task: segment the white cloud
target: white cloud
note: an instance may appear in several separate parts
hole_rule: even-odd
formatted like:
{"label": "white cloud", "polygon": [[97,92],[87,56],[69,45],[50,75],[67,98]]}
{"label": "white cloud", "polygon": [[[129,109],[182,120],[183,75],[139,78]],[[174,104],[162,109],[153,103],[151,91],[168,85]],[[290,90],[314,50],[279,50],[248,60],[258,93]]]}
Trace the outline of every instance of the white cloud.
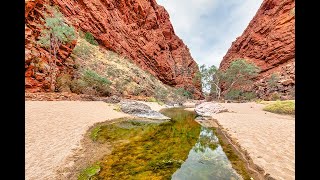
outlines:
{"label": "white cloud", "polygon": [[157,3],[165,7],[169,13],[171,22],[174,28],[175,32],[184,42],[188,46],[193,57],[199,65],[205,64],[209,66],[214,65],[218,67],[223,57],[224,56],[234,40],[241,35],[260,6],[263,0],[226,0],[228,1],[220,0],[157,0]]}

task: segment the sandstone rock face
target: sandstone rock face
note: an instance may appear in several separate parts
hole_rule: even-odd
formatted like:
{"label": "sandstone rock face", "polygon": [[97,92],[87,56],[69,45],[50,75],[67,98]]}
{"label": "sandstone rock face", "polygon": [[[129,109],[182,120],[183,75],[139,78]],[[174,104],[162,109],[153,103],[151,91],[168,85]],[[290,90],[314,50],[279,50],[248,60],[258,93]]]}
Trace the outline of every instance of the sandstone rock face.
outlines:
{"label": "sandstone rock face", "polygon": [[[268,99],[272,93],[276,92],[281,96],[286,96],[291,99],[294,98],[295,70],[294,72],[295,62],[295,4],[293,0],[264,0],[258,11],[241,36],[237,38],[235,42],[233,42],[227,53],[224,57],[220,65],[220,69],[224,70],[229,67],[230,63],[237,58],[243,58],[254,63],[261,68],[261,72],[252,89],[257,92],[260,98]],[[271,90],[266,83],[270,77],[274,73],[279,76],[278,86],[275,90]],[[284,80],[291,83],[280,83]]]}
{"label": "sandstone rock face", "polygon": [[[52,58],[47,50],[39,46],[36,42],[37,38],[40,34],[41,31],[39,25],[44,24],[39,18],[44,18],[43,14],[47,13],[50,14],[44,6],[45,2],[44,0],[31,0],[29,1],[25,1],[25,84],[26,92],[37,92],[50,91],[50,72],[52,72],[50,65],[50,60]],[[76,41],[74,41],[65,45],[61,45],[57,53],[57,63],[56,72],[69,72],[72,70],[73,62],[68,62],[71,53],[76,44]],[[55,83],[57,74],[53,77],[53,83]]]}
{"label": "sandstone rock face", "polygon": [[195,111],[198,115],[203,116],[213,116],[211,115],[219,113],[223,112],[227,112],[228,110],[224,107],[217,103],[211,102],[205,102],[200,104],[195,107]]}
{"label": "sandstone rock face", "polygon": [[128,100],[123,100],[125,101],[121,101],[120,104],[121,110],[125,113],[131,114],[136,116],[141,117],[153,119],[165,120],[170,119],[170,118],[158,112],[151,109],[148,105],[134,101]]}
{"label": "sandstone rock face", "polygon": [[[177,37],[170,22],[168,12],[161,6],[157,5],[156,0],[89,0],[67,1],[57,0],[53,0],[52,4],[57,5],[70,23],[76,28],[84,32],[88,32],[92,33],[101,46],[118,53],[131,59],[143,69],[150,72],[164,83],[176,87],[182,87],[192,92],[196,98],[202,97],[201,92],[201,82],[193,80],[195,75],[198,71],[197,65],[191,56],[188,48],[178,36]],[[30,40],[26,43],[26,51],[36,53],[41,52],[41,55],[44,59],[50,57],[46,50],[36,47],[31,47],[29,41],[37,38],[40,32],[36,27],[35,24],[39,23],[39,19],[44,11],[43,4],[46,3],[42,0],[26,1],[25,11],[26,21],[26,39]],[[36,55],[27,55],[26,60],[26,81],[28,81],[25,88],[32,88],[37,87],[42,88],[42,83],[33,77],[31,72],[34,68],[29,66],[31,59]],[[66,58],[69,54],[69,47],[63,47],[64,51],[60,53],[65,55]]]}

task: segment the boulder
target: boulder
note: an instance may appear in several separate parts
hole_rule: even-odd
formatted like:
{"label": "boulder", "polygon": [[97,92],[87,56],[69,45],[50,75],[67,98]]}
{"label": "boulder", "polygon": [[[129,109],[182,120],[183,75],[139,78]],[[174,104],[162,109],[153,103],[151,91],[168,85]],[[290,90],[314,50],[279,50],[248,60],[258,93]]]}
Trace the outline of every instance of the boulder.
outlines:
{"label": "boulder", "polygon": [[194,108],[196,104],[195,102],[186,102],[181,105],[187,108]]}
{"label": "boulder", "polygon": [[287,86],[291,84],[295,84],[295,81],[291,79],[287,79],[280,81],[281,84]]}
{"label": "boulder", "polygon": [[129,100],[125,100],[120,102],[120,107],[122,111],[122,112],[134,115],[140,117],[142,117],[152,119],[157,119],[161,120],[170,119],[170,118],[158,112],[151,109],[148,105],[134,101]]}
{"label": "boulder", "polygon": [[181,102],[173,101],[169,101],[165,103],[167,108],[177,107],[181,107],[183,103]]}
{"label": "boulder", "polygon": [[217,103],[211,102],[205,102],[198,105],[195,107],[195,111],[198,115],[203,116],[213,116],[211,115],[219,113],[223,112],[227,112],[228,110],[224,107]]}
{"label": "boulder", "polygon": [[118,96],[114,95],[103,99],[102,101],[106,102],[107,103],[119,103],[121,100],[122,99]]}

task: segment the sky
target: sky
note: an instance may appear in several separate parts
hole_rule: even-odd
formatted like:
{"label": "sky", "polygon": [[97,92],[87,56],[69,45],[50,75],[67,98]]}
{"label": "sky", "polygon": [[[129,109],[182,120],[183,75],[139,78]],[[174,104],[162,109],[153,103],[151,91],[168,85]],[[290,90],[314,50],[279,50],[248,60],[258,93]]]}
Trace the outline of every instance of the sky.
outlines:
{"label": "sky", "polygon": [[204,64],[208,66],[214,65],[218,68],[221,61],[233,42],[241,35],[259,8],[263,0],[156,0],[158,4],[164,6],[167,11],[168,11],[172,25],[177,36],[179,36],[188,47],[193,58],[199,65]]}

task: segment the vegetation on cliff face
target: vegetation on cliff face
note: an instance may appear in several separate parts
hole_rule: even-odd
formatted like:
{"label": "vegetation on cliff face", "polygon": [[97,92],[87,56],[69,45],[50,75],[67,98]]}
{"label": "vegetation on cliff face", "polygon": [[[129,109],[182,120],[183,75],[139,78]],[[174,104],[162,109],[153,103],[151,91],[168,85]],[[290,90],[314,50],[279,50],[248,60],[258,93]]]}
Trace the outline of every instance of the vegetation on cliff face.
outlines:
{"label": "vegetation on cliff face", "polygon": [[66,74],[62,74],[58,79],[58,90],[93,95],[100,95],[102,96],[115,95],[134,98],[143,98],[140,100],[147,100],[151,97],[155,98],[157,102],[171,102],[169,101],[181,102],[189,98],[192,98],[192,94],[183,88],[174,88],[164,84],[151,74],[143,70],[136,65],[129,59],[126,58],[111,51],[105,50],[95,45],[93,45],[80,36],[78,37],[77,44],[72,53],[71,57],[75,63],[74,68],[75,68],[73,76]]}
{"label": "vegetation on cliff face", "polygon": [[[26,53],[25,66],[26,92],[42,92],[57,91],[57,88],[50,87],[48,78],[49,70],[45,70],[41,71],[37,66],[49,66],[51,57],[49,51],[35,43],[38,39],[40,34],[43,29],[36,26],[38,24],[43,24],[40,19],[47,13],[51,15],[52,13],[48,11],[47,5],[57,6],[65,17],[64,22],[70,26],[74,26],[77,31],[82,31],[83,38],[92,45],[98,45],[102,48],[116,52],[122,56],[129,57],[132,62],[145,71],[149,72],[156,78],[166,85],[187,90],[197,99],[201,98],[200,85],[200,81],[192,81],[193,76],[197,72],[198,68],[187,47],[179,37],[175,35],[174,31],[167,12],[162,6],[157,5],[156,0],[148,1],[132,1],[130,4],[125,1],[116,1],[109,0],[105,1],[89,1],[85,3],[80,3],[77,1],[25,1],[25,49]],[[57,63],[56,74],[51,78],[54,82],[60,74],[70,74],[73,80],[73,66],[77,66],[69,56],[77,43],[73,42],[57,47]],[[135,94],[129,94],[132,95],[139,94],[143,88],[135,88]],[[83,52],[84,55],[90,56],[90,53]],[[186,92],[184,96],[189,96]]]}
{"label": "vegetation on cliff face", "polygon": [[64,17],[61,12],[58,11],[57,7],[46,6],[47,10],[52,12],[52,17],[48,14],[44,14],[45,19],[44,20],[45,22],[44,27],[41,27],[42,30],[38,41],[39,44],[44,47],[47,48],[51,55],[50,60],[50,89],[53,91],[55,88],[54,82],[54,78],[57,74],[56,65],[57,67],[57,53],[61,44],[65,44],[70,42],[76,39],[74,27],[70,26],[65,22]]}
{"label": "vegetation on cliff face", "polygon": [[[261,70],[258,76],[254,79],[251,90],[256,93],[258,98],[266,100],[272,100],[275,92],[279,98],[284,100],[289,99],[294,99],[295,79],[295,0],[264,0],[255,15],[250,22],[247,27],[243,32],[241,36],[237,37],[230,47],[221,61],[219,69],[226,70],[229,66],[231,62],[238,58],[245,58],[256,64]],[[279,79],[276,83],[276,87],[271,88],[267,85],[269,77],[274,73],[278,73]]]}

